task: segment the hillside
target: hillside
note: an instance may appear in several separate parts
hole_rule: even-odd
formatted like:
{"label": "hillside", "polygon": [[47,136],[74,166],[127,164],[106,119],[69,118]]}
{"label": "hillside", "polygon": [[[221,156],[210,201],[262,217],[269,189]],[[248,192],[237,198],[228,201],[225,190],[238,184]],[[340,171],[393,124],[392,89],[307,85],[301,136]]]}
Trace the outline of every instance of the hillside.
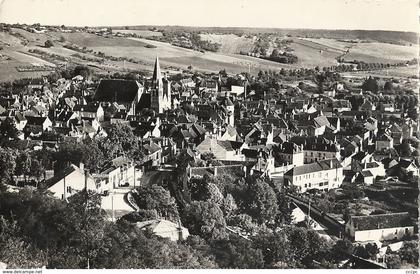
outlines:
{"label": "hillside", "polygon": [[248,34],[253,35],[263,33],[271,33],[283,36],[299,37],[304,38],[325,38],[332,39],[355,40],[364,40],[380,42],[384,43],[401,44],[407,45],[412,44],[418,44],[418,35],[413,32],[394,31],[372,30],[337,30],[315,29],[298,29],[264,28],[225,27],[201,27],[179,26],[130,26],[130,29],[147,29],[154,28],[175,31],[194,31],[204,33],[229,34],[235,34],[239,35]]}
{"label": "hillside", "polygon": [[[167,71],[181,71],[192,65],[194,70],[217,72],[223,69],[230,73],[237,73],[248,71],[253,74],[257,74],[261,70],[272,70],[322,67],[337,65],[337,57],[341,57],[348,61],[354,61],[395,63],[410,60],[416,57],[417,51],[415,46],[405,46],[376,42],[367,43],[366,40],[354,40],[357,32],[351,31],[345,31],[345,38],[309,38],[281,36],[276,34],[264,37],[270,37],[290,40],[287,45],[293,54],[298,57],[298,62],[293,64],[282,64],[254,57],[238,54],[242,51],[249,52],[253,50],[258,35],[249,35],[221,34],[222,31],[239,30],[234,28],[223,28],[214,33],[209,33],[213,28],[206,28],[200,35],[205,40],[221,44],[219,52],[201,52],[183,48],[166,43],[143,38],[120,37],[81,32],[68,33],[52,32],[38,34],[19,29],[13,28],[10,33],[0,31],[0,46],[2,47],[0,65],[0,81],[48,74],[52,67],[61,65],[65,61],[77,64],[91,65],[105,71],[138,70],[152,70],[154,58],[160,56],[162,68]],[[136,33],[147,38],[151,35],[160,33],[150,30],[144,25],[142,29],[126,29],[122,27],[116,30]],[[322,35],[326,36],[339,35],[339,31],[322,31],[314,30],[311,36]],[[405,75],[413,76],[412,70],[401,70],[396,69],[388,71],[398,76]],[[388,38],[393,39],[397,37],[408,39],[407,32],[403,36],[393,33]],[[46,40],[53,40],[54,46],[50,48],[43,47]],[[297,34],[303,34],[309,30],[292,30]],[[76,44],[78,48],[63,48],[69,44]],[[280,30],[284,34],[289,34],[288,30]],[[24,71],[17,70],[22,67],[29,68]],[[370,33],[361,32],[363,37]],[[179,27],[167,27],[175,30]],[[203,28],[191,28],[203,31]],[[348,40],[351,35],[353,40]]]}

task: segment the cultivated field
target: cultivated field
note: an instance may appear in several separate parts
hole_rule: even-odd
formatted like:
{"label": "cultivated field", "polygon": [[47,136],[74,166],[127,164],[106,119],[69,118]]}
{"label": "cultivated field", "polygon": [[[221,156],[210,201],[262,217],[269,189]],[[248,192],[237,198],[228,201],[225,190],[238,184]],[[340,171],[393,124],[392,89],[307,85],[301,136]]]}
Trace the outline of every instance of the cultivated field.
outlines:
{"label": "cultivated field", "polygon": [[313,68],[317,66],[321,67],[337,65],[336,58],[342,54],[342,51],[321,45],[310,41],[299,39],[292,39],[295,41],[289,46],[294,49],[294,53],[298,58],[298,63],[296,64],[298,67]]}
{"label": "cultivated field", "polygon": [[374,42],[370,43],[359,43],[352,47],[349,53],[344,56],[345,61],[351,61],[356,60],[363,61],[369,63],[396,63],[402,61],[406,61],[410,60],[414,58],[418,58],[418,48],[416,45],[410,46],[406,46]]}
{"label": "cultivated field", "polygon": [[334,50],[345,51],[345,50],[353,45],[354,45],[354,43],[346,42],[339,41],[335,39],[319,38],[301,38],[299,39],[309,41],[314,43],[328,48]]}
{"label": "cultivated field", "polygon": [[247,52],[251,52],[254,47],[254,41],[250,38],[240,37],[236,35],[232,34],[225,35],[221,34],[201,34],[201,39],[209,41],[213,43],[217,43],[221,44],[221,48],[220,48],[219,52],[223,53],[232,54],[238,54],[242,51]]}

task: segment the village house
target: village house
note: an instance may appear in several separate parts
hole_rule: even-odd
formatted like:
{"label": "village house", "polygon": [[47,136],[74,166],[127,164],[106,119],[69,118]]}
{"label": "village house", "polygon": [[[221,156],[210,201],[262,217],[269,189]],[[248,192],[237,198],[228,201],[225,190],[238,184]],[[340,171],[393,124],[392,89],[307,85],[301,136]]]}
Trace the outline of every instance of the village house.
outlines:
{"label": "village house", "polygon": [[213,138],[207,138],[197,146],[196,149],[200,154],[211,153],[214,155],[217,160],[236,161],[244,161],[246,156],[241,153],[243,148],[247,148],[248,147],[245,143],[233,141],[227,141],[217,140]]}
{"label": "village house", "polygon": [[139,185],[139,180],[142,175],[141,171],[136,170],[135,166],[133,161],[125,157],[121,156],[113,160],[106,166],[105,166],[101,172],[93,175],[97,189],[99,193],[107,193],[111,192],[115,189],[123,187],[134,187]]}
{"label": "village house", "polygon": [[88,103],[90,104],[82,105],[76,105],[73,109],[74,113],[80,118],[87,118],[96,119],[99,121],[103,121],[104,119],[104,111],[102,107],[99,103]]}
{"label": "village house", "polygon": [[381,151],[386,149],[393,148],[394,143],[393,138],[386,133],[382,133],[376,140],[375,147],[377,151]]}
{"label": "village house", "polygon": [[51,130],[52,124],[51,120],[47,117],[40,117],[26,116],[27,122],[24,129],[25,132],[31,134],[39,134],[45,131]]}
{"label": "village house", "polygon": [[326,159],[336,158],[339,159],[341,158],[340,149],[341,151],[340,145],[336,141],[327,139],[322,137],[315,137],[297,136],[290,139],[290,141],[295,143],[303,148],[304,154],[304,163],[310,163]]}
{"label": "village house", "polygon": [[344,179],[343,168],[340,163],[337,159],[329,159],[309,164],[305,164],[301,166],[297,166],[288,171],[284,175],[284,179],[286,183],[297,187],[300,192],[305,192],[310,189],[328,190],[334,188],[340,187]]}
{"label": "village house", "polygon": [[51,178],[46,181],[44,188],[53,194],[56,198],[65,200],[71,196],[82,190],[87,186],[88,190],[96,191],[96,186],[93,177],[84,169],[84,165],[81,163],[79,167],[72,164],[64,169],[60,171]]}
{"label": "village house", "polygon": [[393,213],[363,216],[351,216],[345,227],[345,231],[346,235],[350,240],[358,242],[369,241],[374,241],[395,240],[403,238],[405,236],[413,235],[414,231],[414,226],[407,211],[400,213]]}
{"label": "village house", "polygon": [[183,227],[180,222],[176,223],[167,220],[159,219],[149,220],[136,223],[136,226],[142,230],[148,230],[154,234],[163,238],[167,238],[172,241],[181,241],[187,239],[190,234],[187,228]]}
{"label": "village house", "polygon": [[275,155],[278,160],[283,163],[291,164],[295,166],[300,166],[304,164],[304,156],[303,145],[300,146],[292,142],[284,142],[279,145],[274,147],[275,149]]}

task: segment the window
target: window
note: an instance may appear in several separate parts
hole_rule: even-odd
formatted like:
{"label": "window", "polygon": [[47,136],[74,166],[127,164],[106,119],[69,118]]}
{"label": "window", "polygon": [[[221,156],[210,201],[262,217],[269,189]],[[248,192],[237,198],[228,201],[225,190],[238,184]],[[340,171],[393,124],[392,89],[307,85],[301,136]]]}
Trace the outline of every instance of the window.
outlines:
{"label": "window", "polygon": [[69,186],[67,186],[67,193],[71,193],[71,187]]}

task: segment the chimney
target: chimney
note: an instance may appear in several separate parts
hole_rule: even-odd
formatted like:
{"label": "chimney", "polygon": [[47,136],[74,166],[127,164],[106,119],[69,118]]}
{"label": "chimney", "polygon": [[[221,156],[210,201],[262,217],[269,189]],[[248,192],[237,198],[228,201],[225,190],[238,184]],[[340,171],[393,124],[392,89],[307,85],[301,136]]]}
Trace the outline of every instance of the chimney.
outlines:
{"label": "chimney", "polygon": [[333,160],[331,160],[330,163],[330,168],[333,169]]}
{"label": "chimney", "polygon": [[82,170],[84,170],[84,163],[80,162],[79,164],[79,168]]}

